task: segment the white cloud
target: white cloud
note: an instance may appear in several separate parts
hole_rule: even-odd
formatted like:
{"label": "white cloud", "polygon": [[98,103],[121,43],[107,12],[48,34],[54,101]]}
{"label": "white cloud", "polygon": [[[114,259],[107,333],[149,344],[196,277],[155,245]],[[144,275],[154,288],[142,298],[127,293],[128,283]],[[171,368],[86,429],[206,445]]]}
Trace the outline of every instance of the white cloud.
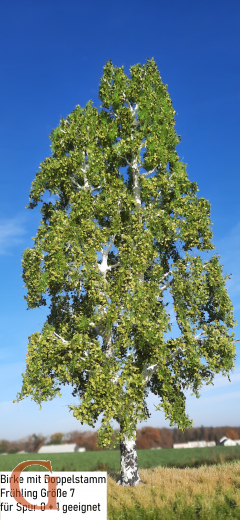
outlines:
{"label": "white cloud", "polygon": [[234,384],[238,382],[240,382],[240,371],[235,371],[235,373],[230,373],[230,378],[231,382],[230,383],[227,376],[218,375],[213,379],[214,386],[210,385],[206,386],[206,384],[200,391],[200,393],[205,392],[218,388],[226,386],[229,386]]}
{"label": "white cloud", "polygon": [[0,255],[10,255],[11,253],[7,251],[10,248],[23,242],[22,236],[26,233],[26,228],[25,230],[24,224],[26,220],[25,216],[20,215],[13,218],[5,219],[0,219]]}

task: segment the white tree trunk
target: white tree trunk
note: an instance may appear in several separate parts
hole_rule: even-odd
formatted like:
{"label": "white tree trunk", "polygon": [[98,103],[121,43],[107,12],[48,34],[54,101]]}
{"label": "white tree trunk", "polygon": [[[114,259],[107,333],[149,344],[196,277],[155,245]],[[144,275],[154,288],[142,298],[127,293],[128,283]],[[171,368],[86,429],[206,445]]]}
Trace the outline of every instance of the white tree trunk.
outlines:
{"label": "white tree trunk", "polygon": [[[121,461],[121,475],[120,479],[117,483],[117,485],[130,486],[135,486],[140,483],[143,483],[139,475],[138,459],[136,449],[136,441],[129,439],[124,433],[124,440],[120,443]],[[120,424],[120,432],[122,430]]]}
{"label": "white tree trunk", "polygon": [[[136,449],[136,441],[127,437],[125,433],[123,436],[123,440],[120,444],[121,458],[121,478],[116,484],[126,486],[135,486],[139,484],[139,483],[143,483],[139,475],[138,457]],[[141,198],[139,178],[140,175],[137,158],[132,155],[133,182],[133,194],[135,199],[137,203],[136,211],[138,211],[141,206]],[[129,103],[135,124],[137,124],[137,104],[135,110],[133,110]],[[143,272],[138,274],[138,279],[140,283],[144,283],[144,276]],[[133,132],[130,138],[133,139]],[[121,424],[120,425],[120,431],[122,431]],[[140,218],[141,222],[142,220],[141,216]],[[134,433],[136,434],[136,430]]]}

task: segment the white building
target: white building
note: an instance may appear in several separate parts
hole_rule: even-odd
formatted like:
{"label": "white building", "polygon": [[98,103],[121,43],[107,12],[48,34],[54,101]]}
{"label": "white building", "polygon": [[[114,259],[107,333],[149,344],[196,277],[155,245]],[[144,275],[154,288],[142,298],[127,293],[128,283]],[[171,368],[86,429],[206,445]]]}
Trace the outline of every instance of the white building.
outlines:
{"label": "white building", "polygon": [[240,445],[240,440],[238,439],[239,440],[234,440],[230,439],[225,436],[224,436],[219,440],[219,444],[225,446],[233,446]]}
{"label": "white building", "polygon": [[177,449],[182,448],[186,448],[205,447],[209,447],[216,446],[216,442],[214,441],[188,441],[190,442],[186,443],[173,444],[173,448]]}
{"label": "white building", "polygon": [[78,448],[77,444],[73,443],[69,443],[71,444],[59,444],[47,445],[43,445],[38,451],[38,453],[61,453],[80,452],[84,452],[87,450],[84,447]]}

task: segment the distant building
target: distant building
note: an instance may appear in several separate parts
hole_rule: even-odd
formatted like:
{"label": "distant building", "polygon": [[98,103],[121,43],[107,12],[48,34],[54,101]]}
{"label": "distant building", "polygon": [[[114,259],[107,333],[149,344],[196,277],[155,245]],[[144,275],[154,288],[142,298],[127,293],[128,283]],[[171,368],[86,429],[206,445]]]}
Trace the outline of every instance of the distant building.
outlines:
{"label": "distant building", "polygon": [[61,453],[80,452],[85,452],[86,448],[83,447],[79,448],[76,443],[72,443],[68,444],[63,444],[43,445],[38,451],[38,453]]}
{"label": "distant building", "polygon": [[173,448],[177,449],[180,448],[189,448],[189,447],[188,443],[180,443],[176,444],[173,444]]}
{"label": "distant building", "polygon": [[183,448],[187,448],[204,447],[209,447],[216,446],[216,442],[214,441],[188,441],[190,442],[186,443],[173,444],[173,448],[178,449]]}
{"label": "distant building", "polygon": [[230,439],[225,436],[223,436],[219,441],[219,445],[228,446],[233,446],[240,445],[240,440],[238,439],[239,440],[234,440]]}

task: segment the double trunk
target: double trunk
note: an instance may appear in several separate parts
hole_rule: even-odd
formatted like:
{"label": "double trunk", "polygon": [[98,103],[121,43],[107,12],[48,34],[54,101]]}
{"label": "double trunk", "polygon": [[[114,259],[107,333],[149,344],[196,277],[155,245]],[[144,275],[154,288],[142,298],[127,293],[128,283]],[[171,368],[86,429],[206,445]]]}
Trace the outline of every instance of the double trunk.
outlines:
{"label": "double trunk", "polygon": [[[129,439],[124,433],[123,440],[120,444],[121,462],[121,475],[120,479],[117,483],[117,485],[130,486],[135,486],[140,483],[143,483],[139,475],[138,459],[136,449],[136,441]],[[120,431],[122,432],[121,424],[120,426]]]}

